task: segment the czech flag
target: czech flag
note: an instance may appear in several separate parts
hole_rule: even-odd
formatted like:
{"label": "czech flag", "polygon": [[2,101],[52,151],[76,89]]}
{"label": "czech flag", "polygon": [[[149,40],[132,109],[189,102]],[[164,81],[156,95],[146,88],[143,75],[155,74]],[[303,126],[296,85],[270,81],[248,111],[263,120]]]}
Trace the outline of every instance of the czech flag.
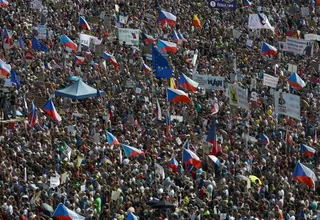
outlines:
{"label": "czech flag", "polygon": [[45,70],[49,70],[48,71],[52,69],[51,65],[47,62],[44,62],[44,64]]}
{"label": "czech flag", "polygon": [[202,28],[200,21],[200,20],[197,15],[194,15],[192,21],[192,25],[196,27]]}
{"label": "czech flag", "polygon": [[212,109],[212,114],[215,114],[219,112],[219,104],[218,103],[214,103]]}
{"label": "czech flag", "polygon": [[174,29],[172,35],[172,40],[176,43],[178,43],[179,39],[179,37],[176,31]]}
{"label": "czech flag", "polygon": [[166,135],[167,137],[171,137],[171,117],[169,112],[167,110],[166,117]]}
{"label": "czech flag", "polygon": [[191,100],[185,92],[181,90],[169,88],[167,88],[167,101],[170,102],[179,102],[190,103],[191,101]]}
{"label": "czech flag", "polygon": [[120,144],[117,138],[113,136],[110,132],[106,132],[107,140],[109,145],[119,145]]}
{"label": "czech flag", "polygon": [[131,212],[129,212],[126,218],[126,220],[138,220],[138,218]]}
{"label": "czech flag", "polygon": [[83,54],[86,56],[91,56],[93,54],[89,51],[85,51]]}
{"label": "czech flag", "polygon": [[141,33],[141,37],[143,42],[146,44],[153,44],[156,42],[156,38],[155,40],[151,35],[144,34],[146,33]]}
{"label": "czech flag", "polygon": [[8,64],[1,60],[0,61],[0,69],[2,76],[6,76],[4,77],[8,76],[8,75],[11,71],[11,65]]}
{"label": "czech flag", "polygon": [[111,55],[106,52],[103,53],[103,59],[104,57],[107,61],[108,60],[113,64],[114,68],[117,68],[118,67],[118,63],[115,58],[115,57]]}
{"label": "czech flag", "polygon": [[144,63],[143,62],[142,67],[143,71],[146,73],[150,73],[151,72],[151,68],[147,65]]}
{"label": "czech flag", "polygon": [[288,83],[289,85],[297,90],[299,90],[305,87],[306,85],[306,84],[300,77],[297,73],[293,73],[288,79]]}
{"label": "czech flag", "polygon": [[187,89],[187,90],[192,92],[196,92],[198,85],[200,84],[198,83],[185,75],[182,73],[181,72],[180,78],[178,84],[181,87]]}
{"label": "czech flag", "polygon": [[75,61],[77,64],[81,64],[85,62],[85,58],[80,56],[75,55]]}
{"label": "czech flag", "polygon": [[4,29],[3,36],[6,40],[8,44],[12,46],[13,44],[11,35],[5,27]]}
{"label": "czech flag", "polygon": [[33,102],[32,102],[29,114],[29,124],[30,128],[34,127],[36,125],[37,121],[37,113],[36,108]]}
{"label": "czech flag", "polygon": [[208,155],[211,160],[212,160],[219,168],[221,164],[220,161],[216,156],[212,155]]}
{"label": "czech flag", "polygon": [[61,203],[60,203],[53,214],[53,218],[54,217],[59,220],[85,220],[85,217],[84,217],[69,209]]}
{"label": "czech flag", "polygon": [[53,103],[52,99],[50,99],[45,105],[43,109],[46,114],[47,112],[47,115],[51,117],[51,118],[57,122],[63,121],[62,120],[62,119],[60,115],[58,113]]}
{"label": "czech flag", "polygon": [[172,169],[173,172],[178,172],[178,165],[179,165],[176,159],[174,158],[176,157],[172,157],[172,158],[168,163],[168,167]]}
{"label": "czech flag", "polygon": [[250,7],[252,7],[252,3],[248,0],[245,0],[244,2],[245,6]]}
{"label": "czech flag", "polygon": [[20,37],[19,40],[19,47],[21,48],[25,48],[25,44],[22,37]]}
{"label": "czech flag", "polygon": [[79,23],[79,25],[85,29],[89,30],[90,32],[91,29],[89,25],[83,16],[80,16]]}
{"label": "czech flag", "polygon": [[261,55],[276,56],[277,56],[277,49],[275,47],[268,44],[264,42],[263,43],[261,49]]}
{"label": "czech flag", "polygon": [[157,20],[159,23],[166,24],[166,23],[171,26],[174,26],[176,22],[176,16],[171,13],[167,12],[163,10],[160,10],[159,15]]}
{"label": "czech flag", "polygon": [[78,47],[77,48],[77,44],[76,44],[69,38],[65,35],[63,35],[65,34],[61,35],[60,40],[60,44],[61,44],[75,51],[76,51]]}
{"label": "czech flag", "polygon": [[187,41],[181,33],[180,31],[177,32],[179,40],[182,40],[182,42],[187,42]]}
{"label": "czech flag", "polygon": [[300,153],[305,155],[308,156],[313,156],[315,154],[316,150],[313,148],[303,144],[301,144],[300,151]]}
{"label": "czech flag", "polygon": [[195,153],[188,149],[184,149],[183,154],[183,164],[190,164],[197,168],[201,168],[202,164],[200,159]]}
{"label": "czech flag", "polygon": [[8,7],[9,6],[9,2],[5,0],[0,0],[0,7]]}
{"label": "czech flag", "polygon": [[264,25],[266,24],[266,22],[263,15],[259,13],[258,12],[258,17],[259,19],[261,24]]}
{"label": "czech flag", "polygon": [[113,113],[112,112],[110,100],[107,105],[107,107],[109,115],[109,120],[112,121],[112,120]]}
{"label": "czech flag", "polygon": [[126,156],[127,157],[129,158],[132,157],[139,155],[142,155],[146,153],[134,147],[128,146],[123,144],[121,145],[123,149]]}
{"label": "czech flag", "polygon": [[313,136],[313,144],[317,144],[317,129],[315,128]]}
{"label": "czech flag", "polygon": [[261,144],[269,145],[270,143],[269,138],[264,134],[263,133],[260,141]]}
{"label": "czech flag", "polygon": [[176,53],[177,51],[177,44],[171,42],[160,40],[158,40],[157,47],[158,45],[158,50],[161,52],[172,53]]}
{"label": "czech flag", "polygon": [[220,147],[218,146],[216,134],[216,120],[214,119],[208,133],[206,141],[212,144],[212,149],[211,154],[215,156],[216,154],[217,156],[217,153],[221,151]]}
{"label": "czech flag", "polygon": [[314,188],[314,182],[318,180],[317,179],[315,173],[309,168],[299,162],[296,165],[296,166],[293,173],[293,179],[294,179],[310,187],[310,188]]}

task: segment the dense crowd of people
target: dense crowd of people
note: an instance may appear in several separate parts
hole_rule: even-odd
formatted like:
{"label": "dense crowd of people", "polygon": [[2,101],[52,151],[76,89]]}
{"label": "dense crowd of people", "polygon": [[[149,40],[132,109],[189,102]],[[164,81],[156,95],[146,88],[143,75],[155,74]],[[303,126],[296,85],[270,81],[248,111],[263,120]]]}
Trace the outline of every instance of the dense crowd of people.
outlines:
{"label": "dense crowd of people", "polygon": [[[317,40],[313,46],[313,56],[296,54],[278,50],[278,55],[273,57],[260,55],[263,41],[278,48],[278,41],[285,41],[287,35],[302,40],[305,34],[320,34],[318,3],[310,0],[291,1],[237,1],[236,9],[210,8],[208,1],[170,0],[150,0],[136,1],[110,0],[106,1],[96,0],[36,1],[10,0],[7,7],[5,1],[0,1],[2,44],[0,56],[3,62],[11,65],[11,73],[4,78],[0,96],[2,110],[0,156],[1,165],[0,188],[1,219],[55,219],[54,211],[61,204],[86,219],[188,219],[192,220],[213,219],[298,219],[318,219],[319,183],[315,182],[313,187],[309,187],[291,176],[298,162],[310,168],[315,174],[319,174],[317,137],[320,82],[318,73],[319,47]],[[186,41],[179,42],[177,52],[166,54],[177,87],[187,93],[192,103],[167,102],[166,89],[173,86],[167,78],[156,78],[150,57],[151,45],[142,41],[141,36],[139,45],[129,45],[125,42],[119,42],[119,28],[137,29],[157,39],[172,41],[173,30],[181,33]],[[177,84],[181,73],[191,78],[196,74],[226,77],[223,90],[198,88],[196,92],[189,92]],[[301,120],[275,113],[274,91],[290,92],[301,97]],[[56,90],[63,89],[80,79],[91,87],[104,91],[105,95],[77,100],[55,95]],[[257,99],[251,101],[249,110],[230,105],[227,83],[238,85],[257,95]],[[253,31],[248,28],[249,14],[259,14],[263,12],[276,31],[266,30]],[[296,65],[298,74],[307,85],[298,91],[287,85],[287,79],[292,73],[288,68],[288,64]],[[186,147],[201,159],[201,167],[197,168],[184,163],[183,152]],[[57,122],[44,111],[43,105],[51,98],[62,120]],[[157,21],[160,10],[166,11],[176,16],[176,22],[173,26]],[[99,43],[88,47],[80,44],[79,33],[95,36]],[[66,35],[78,45],[79,50],[69,51],[60,41],[62,35]],[[280,78],[276,88],[271,88],[263,84],[264,73]],[[130,158],[123,150],[123,144],[145,152]],[[216,144],[208,143],[207,136],[214,120],[216,129]],[[303,155],[299,149],[302,143],[316,150],[311,156]],[[120,144],[108,144],[106,131],[116,137]],[[78,24],[80,15],[89,23],[91,31]],[[40,38],[39,25],[45,25],[47,31],[45,39]],[[104,57],[103,51],[114,56],[117,64]],[[167,165],[173,158],[178,162],[177,170]],[[300,10],[305,7],[309,8],[309,13],[303,17]],[[151,72],[143,71],[143,63],[151,67]],[[260,142],[262,136],[268,137],[268,144]],[[202,25],[193,24],[195,14]],[[168,114],[172,116],[169,128],[166,118]],[[218,161],[212,161],[210,157],[213,151]],[[235,29],[242,34],[237,37],[232,34]],[[85,59],[80,63],[75,60],[80,57]],[[39,41],[47,50],[41,50]],[[199,55],[194,63],[194,53]],[[252,40],[252,45],[248,46],[248,40]],[[162,206],[154,206],[162,201]],[[35,103],[36,111],[31,108]]]}

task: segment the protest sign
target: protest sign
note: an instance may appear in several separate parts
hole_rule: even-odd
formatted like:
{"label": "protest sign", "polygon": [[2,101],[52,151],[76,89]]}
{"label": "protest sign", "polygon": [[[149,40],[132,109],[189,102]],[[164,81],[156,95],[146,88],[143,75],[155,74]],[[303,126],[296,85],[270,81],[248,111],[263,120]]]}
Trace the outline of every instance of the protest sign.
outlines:
{"label": "protest sign", "polygon": [[276,88],[278,84],[279,77],[275,77],[268,74],[264,74],[263,83],[263,85],[268,86],[274,88]]}
{"label": "protest sign", "polygon": [[288,65],[288,71],[292,73],[297,72],[297,65],[289,64]]}
{"label": "protest sign", "polygon": [[37,10],[41,10],[43,7],[42,2],[38,0],[34,0],[36,1],[32,1],[30,4],[30,7],[33,9]]}
{"label": "protest sign", "polygon": [[274,93],[275,109],[275,113],[284,115],[289,116],[296,119],[300,120],[300,97],[297,95],[276,91]]}
{"label": "protest sign", "polygon": [[209,7],[212,8],[219,8],[232,9],[236,9],[237,5],[237,1],[235,0],[209,0],[208,3],[209,3]]}
{"label": "protest sign", "polygon": [[118,34],[119,42],[121,45],[124,41],[127,45],[134,45],[138,46],[139,45],[139,41],[140,29],[136,29],[122,28],[118,28]]}
{"label": "protest sign", "polygon": [[38,32],[38,38],[41,39],[46,39],[47,37],[47,30],[46,25],[39,25],[37,26]]}
{"label": "protest sign", "polygon": [[313,40],[320,41],[320,35],[314,34],[305,34],[304,37],[305,40],[308,40],[312,41]]}
{"label": "protest sign", "polygon": [[235,29],[233,29],[232,32],[233,38],[238,39],[239,39],[242,33],[242,32],[239,31]]}
{"label": "protest sign", "polygon": [[199,87],[209,89],[220,90],[224,90],[224,83],[225,77],[217,76],[206,75],[202,75],[194,73],[192,77],[193,80],[199,83]]}
{"label": "protest sign", "polygon": [[229,101],[230,105],[236,106],[239,107],[246,109],[249,109],[248,94],[248,93],[247,89],[244,89],[239,86],[235,84],[228,84],[229,92]]}
{"label": "protest sign", "polygon": [[279,44],[279,50],[281,51],[292,52],[296,54],[304,55],[313,56],[313,41],[310,41],[286,36],[286,42],[278,42]]}
{"label": "protest sign", "polygon": [[301,13],[303,17],[308,16],[309,16],[309,7],[302,7],[301,9]]}

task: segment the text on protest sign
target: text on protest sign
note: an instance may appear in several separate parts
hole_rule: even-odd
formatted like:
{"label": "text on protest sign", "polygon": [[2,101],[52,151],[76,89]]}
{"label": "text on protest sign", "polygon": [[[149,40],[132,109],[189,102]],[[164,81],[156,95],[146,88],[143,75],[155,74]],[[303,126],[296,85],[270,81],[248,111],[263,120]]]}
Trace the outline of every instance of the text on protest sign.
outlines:
{"label": "text on protest sign", "polygon": [[263,83],[263,85],[268,86],[274,88],[276,88],[277,87],[279,78],[277,77],[272,76],[268,74],[264,74]]}
{"label": "text on protest sign", "polygon": [[203,75],[197,74],[193,74],[192,79],[197,82],[199,83],[199,87],[207,89],[222,90],[224,90],[224,83],[225,77],[217,76]]}
{"label": "text on protest sign", "polygon": [[286,36],[286,42],[280,42],[279,40],[279,48],[281,51],[292,52],[296,54],[304,55],[313,56],[313,41],[310,41]]}
{"label": "text on protest sign", "polygon": [[237,3],[237,1],[235,0],[232,1],[228,0],[208,0],[209,6],[211,8],[223,8],[236,9]]}
{"label": "text on protest sign", "polygon": [[276,91],[274,92],[275,112],[275,113],[284,115],[300,120],[300,97],[297,95],[293,95],[293,94]]}
{"label": "text on protest sign", "polygon": [[139,41],[140,29],[136,29],[122,28],[118,28],[118,32],[119,42],[121,45],[124,41],[127,45],[134,45],[138,46],[139,45]]}
{"label": "text on protest sign", "polygon": [[247,89],[244,89],[239,86],[235,84],[228,84],[229,92],[229,104],[235,106],[243,108],[248,110],[249,108],[248,96],[248,92]]}

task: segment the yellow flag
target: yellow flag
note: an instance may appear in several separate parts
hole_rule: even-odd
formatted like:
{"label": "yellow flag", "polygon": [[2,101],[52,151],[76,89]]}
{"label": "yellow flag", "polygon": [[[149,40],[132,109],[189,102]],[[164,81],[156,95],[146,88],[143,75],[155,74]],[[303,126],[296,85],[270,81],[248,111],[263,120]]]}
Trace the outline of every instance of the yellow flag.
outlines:
{"label": "yellow flag", "polygon": [[81,165],[83,158],[82,157],[78,155],[77,158],[76,165],[78,169]]}
{"label": "yellow flag", "polygon": [[171,77],[170,80],[170,85],[169,83],[170,88],[175,89],[176,86],[175,85],[174,78]]}

